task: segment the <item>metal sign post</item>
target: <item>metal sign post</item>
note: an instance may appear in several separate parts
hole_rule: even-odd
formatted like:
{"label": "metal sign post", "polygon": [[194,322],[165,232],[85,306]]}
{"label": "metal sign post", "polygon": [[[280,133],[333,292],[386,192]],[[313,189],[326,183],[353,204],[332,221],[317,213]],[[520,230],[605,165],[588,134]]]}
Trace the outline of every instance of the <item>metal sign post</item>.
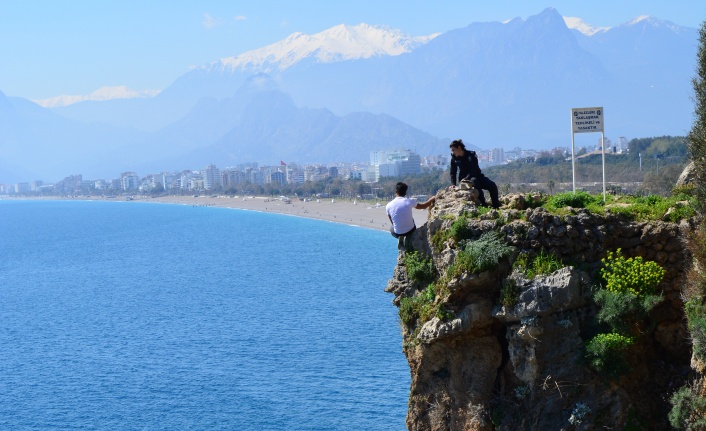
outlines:
{"label": "metal sign post", "polygon": [[575,133],[586,133],[601,132],[602,161],[603,185],[603,200],[606,200],[605,160],[604,122],[604,113],[602,107],[592,107],[590,108],[571,108],[572,134],[572,172],[573,192],[576,193],[575,178],[575,169],[574,136]]}

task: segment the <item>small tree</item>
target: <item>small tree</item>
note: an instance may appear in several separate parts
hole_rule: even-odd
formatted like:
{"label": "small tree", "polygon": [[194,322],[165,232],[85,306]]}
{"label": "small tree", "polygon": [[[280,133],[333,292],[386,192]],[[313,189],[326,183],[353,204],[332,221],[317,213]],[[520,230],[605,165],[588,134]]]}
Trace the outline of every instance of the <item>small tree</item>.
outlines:
{"label": "small tree", "polygon": [[694,100],[694,122],[691,130],[687,137],[687,143],[690,154],[695,166],[695,192],[699,212],[703,214],[706,210],[706,20],[702,25],[699,32],[699,49],[697,55],[697,70],[696,76],[692,79],[692,83],[694,91],[693,102]]}

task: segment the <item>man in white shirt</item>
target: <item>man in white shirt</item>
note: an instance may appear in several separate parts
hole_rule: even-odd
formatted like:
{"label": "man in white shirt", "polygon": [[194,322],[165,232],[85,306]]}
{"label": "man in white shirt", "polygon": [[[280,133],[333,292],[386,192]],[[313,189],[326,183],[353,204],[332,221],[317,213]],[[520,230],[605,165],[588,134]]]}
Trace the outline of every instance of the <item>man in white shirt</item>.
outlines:
{"label": "man in white shirt", "polygon": [[398,249],[405,250],[408,244],[408,237],[417,229],[413,218],[412,209],[425,209],[431,206],[436,202],[434,196],[423,203],[418,203],[414,200],[405,197],[407,192],[408,186],[402,182],[396,183],[395,198],[386,205],[386,212],[392,225],[390,231],[393,237],[398,238]]}

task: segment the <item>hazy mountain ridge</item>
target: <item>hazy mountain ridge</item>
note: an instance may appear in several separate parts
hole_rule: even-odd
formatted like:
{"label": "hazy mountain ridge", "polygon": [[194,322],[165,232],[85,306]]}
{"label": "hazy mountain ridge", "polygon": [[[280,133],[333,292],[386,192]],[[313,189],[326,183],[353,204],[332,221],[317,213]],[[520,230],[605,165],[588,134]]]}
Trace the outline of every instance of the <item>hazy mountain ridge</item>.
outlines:
{"label": "hazy mountain ridge", "polygon": [[[31,102],[0,97],[0,121],[10,124],[0,131],[0,181],[27,180],[4,172],[34,171],[36,178],[51,178],[79,170],[101,172],[112,163],[111,174],[138,166],[153,169],[198,168],[175,163],[192,160],[201,151],[208,163],[226,164],[226,160],[270,162],[277,159],[318,162],[367,159],[361,153],[377,147],[411,147],[423,155],[444,153],[447,138],[460,138],[484,148],[503,147],[547,148],[569,145],[568,112],[570,107],[605,106],[607,135],[634,137],[685,133],[691,121],[690,80],[695,60],[697,31],[650,17],[639,17],[623,25],[597,31],[584,22],[571,22],[551,8],[525,20],[518,18],[505,22],[476,23],[438,35],[417,38],[377,26],[338,26],[312,36],[296,34],[279,43],[206,65],[188,72],[155,97],[83,102],[42,113],[7,110],[6,105],[17,106]],[[39,148],[47,161],[23,158],[17,148]],[[282,112],[265,109],[274,102]],[[96,163],[94,156],[104,156],[105,163]]]}

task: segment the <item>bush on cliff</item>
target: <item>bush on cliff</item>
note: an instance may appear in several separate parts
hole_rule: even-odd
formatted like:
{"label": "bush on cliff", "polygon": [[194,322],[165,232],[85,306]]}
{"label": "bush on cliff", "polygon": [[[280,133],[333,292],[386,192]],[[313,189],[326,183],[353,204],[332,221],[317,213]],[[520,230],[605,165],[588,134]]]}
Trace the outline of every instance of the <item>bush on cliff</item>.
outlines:
{"label": "bush on cliff", "polygon": [[432,259],[417,251],[406,252],[404,259],[404,264],[407,270],[408,275],[411,280],[423,283],[432,281],[435,276],[435,271]]}
{"label": "bush on cliff", "polygon": [[669,400],[673,407],[668,416],[671,425],[676,428],[692,431],[701,430],[706,430],[706,398],[702,397],[704,381],[700,379],[691,385],[683,387],[676,391]]}
{"label": "bush on cliff", "polygon": [[628,370],[628,366],[625,360],[624,354],[634,342],[634,338],[625,336],[618,333],[603,333],[596,336],[586,344],[586,355],[591,366],[598,371],[604,373],[610,377],[616,377],[624,373]]}
{"label": "bush on cliff", "polygon": [[593,368],[614,378],[628,370],[624,355],[637,338],[646,332],[643,324],[648,314],[662,299],[662,295],[655,292],[666,271],[653,261],[644,261],[641,257],[625,258],[619,249],[614,252],[608,252],[606,258],[602,259],[603,267],[600,272],[603,284],[594,294],[594,300],[599,307],[596,317],[598,321],[608,325],[613,332],[597,335],[586,344],[586,355]]}
{"label": "bush on cliff", "polygon": [[448,268],[448,274],[456,277],[464,273],[478,273],[489,270],[494,269],[502,259],[510,255],[515,248],[505,243],[498,232],[489,231],[482,234],[480,238],[476,240],[467,240],[462,243],[462,249],[456,256],[456,261]]}

